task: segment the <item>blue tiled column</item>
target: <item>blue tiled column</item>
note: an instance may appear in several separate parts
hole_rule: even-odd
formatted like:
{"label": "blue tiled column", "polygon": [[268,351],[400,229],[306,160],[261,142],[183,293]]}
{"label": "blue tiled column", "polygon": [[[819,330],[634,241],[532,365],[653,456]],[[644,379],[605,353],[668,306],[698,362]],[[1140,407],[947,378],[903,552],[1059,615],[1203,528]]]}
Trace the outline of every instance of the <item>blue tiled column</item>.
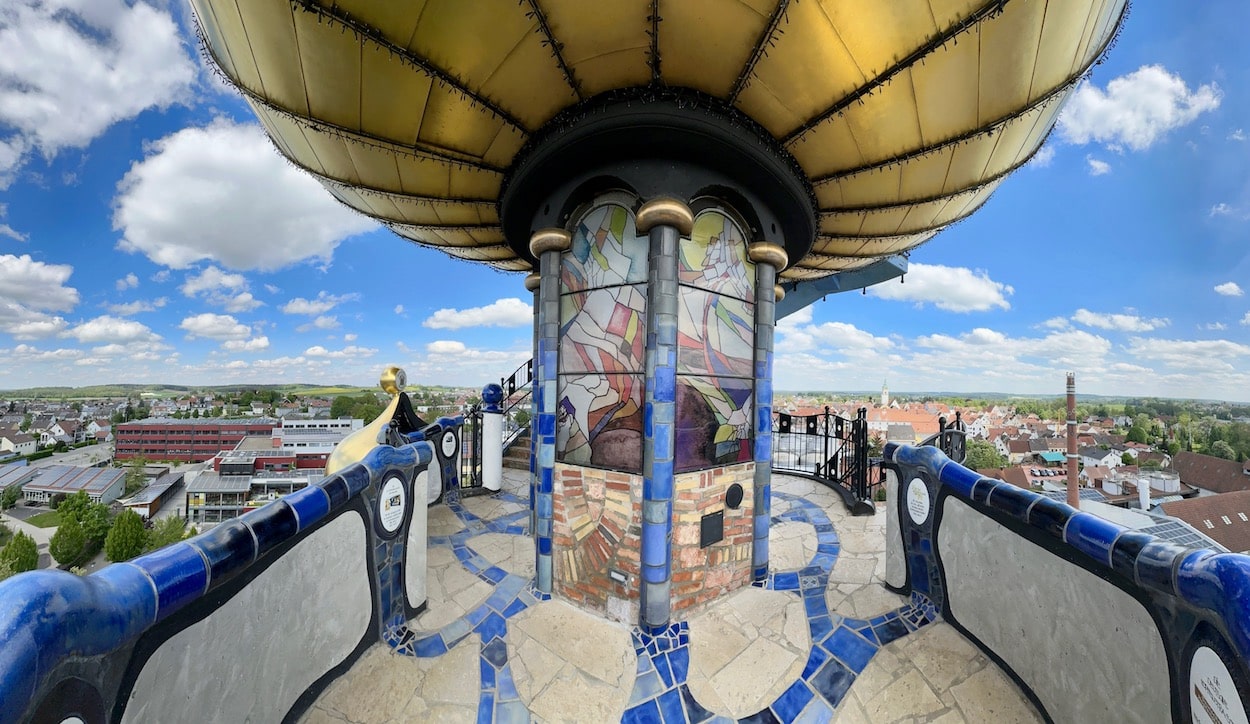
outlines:
{"label": "blue tiled column", "polygon": [[644,631],[656,634],[668,626],[671,606],[671,547],[674,482],[674,459],[678,302],[677,266],[679,238],[692,234],[693,216],[688,206],[680,200],[661,198],[647,202],[637,212],[636,225],[639,232],[649,234],[649,249],[645,370],[643,458],[642,462],[643,484],[641,552],[640,624]]}
{"label": "blue tiled column", "polygon": [[540,305],[540,287],[541,275],[531,272],[524,281],[526,289],[533,293],[533,305],[535,312],[533,316],[532,366],[531,381],[530,414],[531,423],[529,449],[529,530],[531,535],[535,535],[537,528],[536,515],[536,495],[538,486],[537,463],[537,444],[538,392],[537,373],[539,361],[538,344],[540,328],[538,317],[538,312]]}
{"label": "blue tiled column", "polygon": [[754,447],[754,486],[752,572],[755,580],[760,581],[767,577],[769,558],[770,493],[772,440],[771,431],[774,332],[775,318],[775,304],[784,293],[775,284],[777,270],[785,267],[788,261],[786,251],[779,245],[761,241],[752,244],[749,249],[750,258],[756,265],[756,314],[754,360],[754,375],[755,379],[754,408],[756,413]]}
{"label": "blue tiled column", "polygon": [[534,233],[530,241],[530,251],[539,261],[539,287],[536,301],[537,331],[533,392],[536,413],[531,431],[534,444],[534,464],[536,492],[534,502],[536,566],[536,585],[541,592],[552,592],[552,528],[554,466],[556,435],[558,350],[559,338],[559,304],[561,253],[571,247],[571,235],[563,229],[544,229]]}

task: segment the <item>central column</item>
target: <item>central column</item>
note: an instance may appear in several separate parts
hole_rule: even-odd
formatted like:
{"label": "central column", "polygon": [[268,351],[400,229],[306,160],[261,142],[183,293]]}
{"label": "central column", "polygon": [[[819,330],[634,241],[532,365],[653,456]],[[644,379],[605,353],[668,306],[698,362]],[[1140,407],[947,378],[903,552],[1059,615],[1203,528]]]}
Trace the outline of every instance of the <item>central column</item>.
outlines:
{"label": "central column", "polygon": [[755,581],[763,581],[767,576],[769,556],[768,542],[770,521],[771,468],[772,384],[775,305],[784,295],[781,287],[775,285],[777,270],[785,267],[788,260],[785,250],[781,246],[763,241],[758,241],[749,248],[749,257],[756,265],[756,313],[754,359],[756,424],[754,447],[754,511],[752,557],[752,574]]}
{"label": "central column", "polygon": [[675,403],[677,358],[678,292],[677,271],[679,238],[691,236],[694,216],[687,205],[675,199],[662,198],[647,202],[638,211],[636,221],[638,232],[649,234],[649,245],[645,371],[643,458],[643,489],[641,553],[642,577],[640,608],[642,628],[651,633],[657,633],[669,624],[671,604],[671,547],[674,481]]}

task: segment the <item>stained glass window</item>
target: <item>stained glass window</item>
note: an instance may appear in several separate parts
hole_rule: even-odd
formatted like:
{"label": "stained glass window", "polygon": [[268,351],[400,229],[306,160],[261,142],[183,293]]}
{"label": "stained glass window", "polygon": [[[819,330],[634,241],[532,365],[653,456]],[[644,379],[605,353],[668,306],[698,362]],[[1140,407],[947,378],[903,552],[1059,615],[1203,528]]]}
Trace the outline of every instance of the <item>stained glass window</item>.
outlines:
{"label": "stained glass window", "polygon": [[753,375],[755,311],[754,306],[755,268],[748,258],[745,236],[739,227],[727,214],[713,208],[697,215],[691,239],[681,240],[678,271],[680,285],[676,406],[676,470],[682,472],[751,460]]}
{"label": "stained glass window", "polygon": [[556,457],[563,462],[637,472],[642,468],[642,404],[645,373],[647,238],[637,235],[633,213],[620,205],[608,204],[593,209],[576,225],[570,251],[563,256],[561,270],[560,342]]}

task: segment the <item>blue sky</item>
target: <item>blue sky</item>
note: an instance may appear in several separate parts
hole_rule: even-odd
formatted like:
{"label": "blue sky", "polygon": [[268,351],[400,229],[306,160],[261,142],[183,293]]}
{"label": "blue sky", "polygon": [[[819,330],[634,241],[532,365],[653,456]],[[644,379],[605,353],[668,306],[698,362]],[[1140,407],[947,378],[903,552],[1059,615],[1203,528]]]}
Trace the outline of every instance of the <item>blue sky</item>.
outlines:
{"label": "blue sky", "polygon": [[[285,163],[265,140],[244,102],[203,65],[186,5],[105,0],[17,0],[0,6],[0,388],[128,382],[207,384],[291,382],[373,384],[385,364],[400,363],[416,384],[479,385],[506,374],[529,357],[531,317],[522,275],[498,273],[406,242],[338,205],[317,184]],[[906,281],[833,296],[780,322],[775,385],[780,389],[866,390],[888,381],[892,390],[1062,394],[1065,371],[1076,371],[1080,393],[1250,400],[1250,65],[1242,34],[1250,22],[1250,5],[1241,0],[1137,2],[1112,52],[1069,102],[1059,126],[1035,161],[1011,177],[982,210],[913,253]]]}

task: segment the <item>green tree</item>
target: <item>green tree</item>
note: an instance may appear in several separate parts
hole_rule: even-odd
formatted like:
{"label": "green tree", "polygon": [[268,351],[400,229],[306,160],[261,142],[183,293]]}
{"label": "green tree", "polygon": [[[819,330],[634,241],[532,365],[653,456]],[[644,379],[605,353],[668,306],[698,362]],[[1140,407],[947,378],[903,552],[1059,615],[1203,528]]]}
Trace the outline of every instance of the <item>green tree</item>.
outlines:
{"label": "green tree", "polygon": [[1237,460],[1237,455],[1229,443],[1223,440],[1217,440],[1209,446],[1209,454],[1218,457],[1229,460]]}
{"label": "green tree", "polygon": [[1135,425],[1128,429],[1126,437],[1126,442],[1147,443],[1147,434],[1144,428]]}
{"label": "green tree", "polygon": [[80,490],[75,493],[66,497],[57,508],[63,523],[67,518],[72,517],[81,523],[84,519],[86,513],[92,502],[85,490]]}
{"label": "green tree", "polygon": [[341,395],[333,399],[330,410],[330,417],[335,418],[346,417],[350,412],[351,408],[354,403],[354,399],[350,396],[345,395]]}
{"label": "green tree", "polygon": [[129,496],[143,488],[147,481],[144,471],[144,467],[149,463],[146,457],[140,455],[132,458],[126,477],[124,492],[124,496]]}
{"label": "green tree", "polygon": [[33,538],[20,530],[0,551],[0,559],[7,563],[13,574],[33,570],[38,566],[38,553],[37,546]]}
{"label": "green tree", "polygon": [[77,518],[71,516],[62,520],[56,532],[52,537],[49,544],[49,551],[52,556],[61,566],[68,567],[80,565],[87,559],[87,537]]}
{"label": "green tree", "polygon": [[1124,452],[1121,456],[1121,460],[1123,465],[1131,465],[1135,463],[1136,459],[1128,452]]}
{"label": "green tree", "polygon": [[964,466],[974,470],[1000,468],[1005,466],[1007,461],[1003,456],[999,454],[992,443],[983,440],[969,439],[966,445],[966,456]]}
{"label": "green tree", "polygon": [[98,549],[105,541],[112,525],[112,517],[108,506],[101,503],[91,503],[84,513],[80,521],[90,547]]}
{"label": "green tree", "polygon": [[0,510],[6,510],[14,507],[21,497],[21,490],[19,486],[13,485],[0,492]]}
{"label": "green tree", "polygon": [[23,432],[27,432],[30,428],[33,421],[33,415],[30,413],[26,413],[18,429]]}
{"label": "green tree", "polygon": [[141,517],[132,510],[127,509],[118,515],[105,540],[104,549],[108,561],[117,562],[128,560],[140,554],[146,546],[148,534],[144,527]]}
{"label": "green tree", "polygon": [[7,561],[0,557],[0,582],[16,574],[16,572],[12,570],[11,566]]}
{"label": "green tree", "polygon": [[150,551],[159,549],[183,539],[185,534],[185,524],[182,518],[175,516],[159,519],[148,535],[146,550]]}

